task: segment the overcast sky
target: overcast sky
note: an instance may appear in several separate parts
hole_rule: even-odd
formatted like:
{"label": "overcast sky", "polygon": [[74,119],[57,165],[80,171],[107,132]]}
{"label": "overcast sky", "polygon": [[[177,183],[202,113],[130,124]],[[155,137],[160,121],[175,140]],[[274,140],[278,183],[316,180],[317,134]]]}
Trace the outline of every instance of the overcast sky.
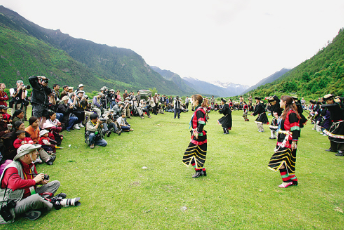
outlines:
{"label": "overcast sky", "polygon": [[27,19],[43,27],[51,29],[59,29],[64,33],[76,38],[82,38],[103,44],[131,49],[143,57],[149,65],[169,70],[178,74],[182,77],[190,77],[208,81],[220,81],[251,85],[283,68],[292,68],[315,55],[318,51],[337,35],[340,28],[344,27],[344,0],[338,0],[210,0],[121,0],[96,1],[62,0],[57,1],[41,0],[0,0],[0,4],[15,11]]}

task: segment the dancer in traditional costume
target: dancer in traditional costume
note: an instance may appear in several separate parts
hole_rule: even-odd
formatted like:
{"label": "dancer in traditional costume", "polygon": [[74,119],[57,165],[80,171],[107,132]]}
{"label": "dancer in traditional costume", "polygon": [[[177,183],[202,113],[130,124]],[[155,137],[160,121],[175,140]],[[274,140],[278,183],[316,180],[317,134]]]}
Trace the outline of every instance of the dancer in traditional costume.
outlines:
{"label": "dancer in traditional costume", "polygon": [[207,146],[207,137],[206,132],[203,127],[206,125],[206,112],[203,107],[207,107],[207,100],[203,100],[201,95],[196,94],[192,96],[193,102],[193,107],[196,109],[191,118],[190,125],[192,129],[191,131],[191,140],[189,145],[184,154],[183,159],[183,163],[187,166],[191,164],[195,169],[196,173],[191,177],[196,178],[202,176],[206,176],[206,170],[204,166],[206,160]]}
{"label": "dancer in traditional costume", "polygon": [[295,175],[296,153],[300,127],[299,128],[299,123],[300,117],[297,111],[297,107],[293,102],[293,98],[289,96],[282,96],[280,101],[280,105],[284,110],[280,118],[278,118],[278,128],[279,126],[277,144],[273,156],[272,156],[268,165],[269,168],[275,171],[279,170],[282,178],[283,183],[278,187],[285,188],[291,185],[298,185],[298,181]]}
{"label": "dancer in traditional costume", "polygon": [[299,100],[298,101],[298,97],[294,96],[293,97],[294,103],[296,104],[298,111],[298,112],[300,116],[300,137],[301,135],[301,130],[304,126],[306,124],[307,120],[303,114],[303,109],[301,104]]}
{"label": "dancer in traditional costume", "polygon": [[325,108],[326,108],[330,111],[330,115],[332,123],[330,129],[328,130],[325,129],[324,132],[328,137],[330,141],[330,145],[331,147],[326,151],[337,152],[335,156],[344,156],[344,109],[343,104],[340,99],[341,98],[337,97],[334,99],[332,94],[329,94],[324,96],[325,101],[326,99],[326,104],[321,106]]}
{"label": "dancer in traditional costume", "polygon": [[265,108],[263,103],[262,102],[260,97],[255,97],[256,103],[256,104],[255,108],[254,113],[250,114],[254,116],[258,115],[257,119],[255,121],[257,125],[259,133],[260,132],[264,132],[263,124],[269,124],[269,122],[265,112]]}
{"label": "dancer in traditional costume", "polygon": [[272,121],[271,122],[270,128],[271,132],[271,137],[268,138],[270,139],[276,139],[276,131],[278,130],[278,126],[276,117],[280,117],[281,113],[282,115],[282,110],[280,107],[280,102],[279,98],[275,95],[273,96],[268,98],[268,100],[271,106],[271,113],[273,117]]}
{"label": "dancer in traditional costume", "polygon": [[224,116],[219,119],[218,122],[219,125],[222,125],[222,129],[223,127],[224,134],[229,134],[229,131],[227,130],[231,130],[232,124],[232,117],[231,112],[232,112],[230,108],[229,104],[226,104],[226,100],[222,98],[221,99],[221,104],[224,106],[218,111],[224,115]]}
{"label": "dancer in traditional costume", "polygon": [[244,100],[243,105],[243,117],[245,121],[249,121],[249,119],[247,117],[248,111],[249,109],[247,104]]}

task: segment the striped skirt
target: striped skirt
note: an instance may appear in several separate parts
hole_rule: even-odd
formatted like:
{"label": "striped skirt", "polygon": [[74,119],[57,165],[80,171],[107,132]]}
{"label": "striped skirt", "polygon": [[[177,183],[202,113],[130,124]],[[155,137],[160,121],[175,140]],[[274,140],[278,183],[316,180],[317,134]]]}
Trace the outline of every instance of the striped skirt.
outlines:
{"label": "striped skirt", "polygon": [[290,148],[280,148],[279,150],[274,153],[270,160],[268,165],[269,169],[276,171],[279,170],[283,163],[285,163],[286,166],[289,173],[295,173],[296,155],[296,149],[292,151]]}
{"label": "striped skirt", "polygon": [[183,159],[183,163],[188,166],[189,165],[193,163],[195,163],[196,169],[202,169],[204,166],[206,159],[207,147],[207,143],[205,143],[201,145],[196,145],[190,142],[190,143],[184,154]]}

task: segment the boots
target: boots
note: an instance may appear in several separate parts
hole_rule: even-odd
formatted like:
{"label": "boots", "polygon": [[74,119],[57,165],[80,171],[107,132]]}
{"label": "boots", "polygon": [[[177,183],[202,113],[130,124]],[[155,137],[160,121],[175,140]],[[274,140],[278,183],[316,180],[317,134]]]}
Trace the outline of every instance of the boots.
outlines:
{"label": "boots", "polygon": [[224,134],[229,134],[228,129],[227,128],[223,128]]}
{"label": "boots", "polygon": [[201,176],[202,176],[202,170],[196,170],[196,173],[191,177],[193,178],[197,178]]}

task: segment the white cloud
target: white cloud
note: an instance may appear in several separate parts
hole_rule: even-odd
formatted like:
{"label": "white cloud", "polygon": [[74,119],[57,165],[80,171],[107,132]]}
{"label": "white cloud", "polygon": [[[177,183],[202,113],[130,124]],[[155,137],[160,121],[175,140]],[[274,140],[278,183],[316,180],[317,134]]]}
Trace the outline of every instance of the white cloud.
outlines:
{"label": "white cloud", "polygon": [[256,1],[240,0],[221,0],[209,1],[183,0],[165,1],[151,0],[141,1],[137,0],[119,1],[53,1],[37,0],[33,1],[19,0],[0,0],[0,4],[12,9],[28,19],[45,28],[58,29],[74,37],[87,39],[102,44],[132,49],[144,58],[148,64],[173,71],[184,77],[192,77],[204,80],[217,80],[252,85],[284,67],[293,67],[312,56],[337,34],[338,30],[344,26],[344,2],[332,0],[325,1],[309,0],[300,1],[292,0],[287,1],[265,0]]}

